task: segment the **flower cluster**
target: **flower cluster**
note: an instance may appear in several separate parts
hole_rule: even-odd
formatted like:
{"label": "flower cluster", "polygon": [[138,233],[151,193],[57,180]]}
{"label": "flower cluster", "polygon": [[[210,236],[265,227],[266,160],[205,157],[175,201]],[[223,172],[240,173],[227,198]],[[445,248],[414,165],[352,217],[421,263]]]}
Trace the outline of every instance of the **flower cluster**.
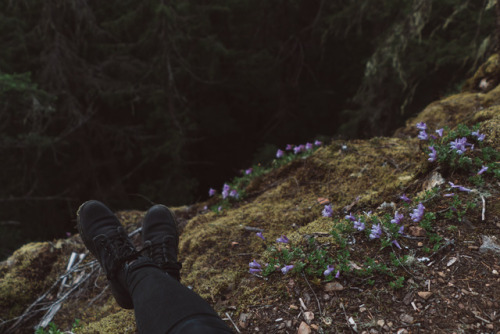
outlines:
{"label": "flower cluster", "polygon": [[422,203],[419,203],[417,207],[413,211],[410,215],[410,218],[415,222],[420,222],[424,216],[425,207],[424,206]]}
{"label": "flower cluster", "polygon": [[323,210],[322,212],[322,216],[325,217],[332,217],[333,211],[332,206],[330,205],[325,205]]}
{"label": "flower cluster", "polygon": [[276,158],[281,158],[285,155],[285,151],[294,151],[292,152],[296,155],[300,153],[310,151],[314,149],[314,146],[321,146],[323,143],[321,141],[317,140],[313,143],[309,143],[298,145],[287,144],[287,145],[284,151],[280,149],[277,150],[276,154]]}
{"label": "flower cluster", "polygon": [[[474,151],[474,144],[468,142],[467,137],[462,135],[461,137],[448,142],[449,149],[459,155],[462,155],[468,150]],[[423,122],[420,122],[415,125],[420,131],[417,137],[421,140],[437,140],[438,138],[433,135],[428,135],[426,131],[428,129],[427,124]],[[438,154],[436,150],[436,143],[432,142],[432,143],[428,148],[430,151],[428,161],[433,162],[437,160]],[[480,142],[484,141],[485,135],[480,133],[478,131],[466,132],[474,137]],[[439,129],[435,130],[439,137],[443,137],[444,128]]]}
{"label": "flower cluster", "polygon": [[249,263],[249,272],[252,273],[257,273],[262,271],[261,266],[255,259],[253,261]]}
{"label": "flower cluster", "polygon": [[277,241],[275,242],[282,243],[289,243],[289,239],[284,235],[283,235],[275,240]]}

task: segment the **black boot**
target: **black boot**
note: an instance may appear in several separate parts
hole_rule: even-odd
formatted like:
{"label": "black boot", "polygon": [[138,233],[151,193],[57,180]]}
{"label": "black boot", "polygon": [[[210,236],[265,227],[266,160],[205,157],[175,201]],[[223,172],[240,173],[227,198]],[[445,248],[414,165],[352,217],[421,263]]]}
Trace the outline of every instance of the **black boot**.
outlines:
{"label": "black boot", "polygon": [[[77,224],[80,235],[85,245],[93,255],[97,258],[109,281],[112,293],[118,304],[123,308],[132,309],[133,305],[132,299],[125,285],[125,277],[128,265],[126,264],[138,259],[140,255],[135,248],[118,219],[111,210],[102,203],[95,200],[84,202],[77,211]],[[136,261],[143,264],[146,261]]]}
{"label": "black boot", "polygon": [[181,263],[177,261],[179,237],[175,216],[172,211],[163,205],[155,205],[149,209],[143,222],[142,230],[143,246],[146,253],[161,269],[173,277],[180,281],[180,275]]}

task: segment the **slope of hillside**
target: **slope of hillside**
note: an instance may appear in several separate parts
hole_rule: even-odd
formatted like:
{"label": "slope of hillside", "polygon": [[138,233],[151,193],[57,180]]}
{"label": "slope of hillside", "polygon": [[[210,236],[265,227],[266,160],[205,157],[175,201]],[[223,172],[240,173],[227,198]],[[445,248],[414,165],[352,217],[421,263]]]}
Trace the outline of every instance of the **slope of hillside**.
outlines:
{"label": "slope of hillside", "polygon": [[[445,126],[447,134],[459,124],[480,124],[478,131],[486,137],[474,147],[467,146],[467,154],[477,157],[489,146],[498,153],[500,124],[500,68],[498,56],[492,56],[467,83],[463,92],[432,103],[391,138],[330,142],[307,155],[252,179],[244,189],[246,196],[219,211],[204,208],[218,206],[221,199],[217,195],[206,202],[175,209],[182,229],[180,248],[183,282],[205,297],[238,333],[334,333],[338,332],[395,333],[426,332],[468,333],[473,332],[496,333],[500,331],[500,240],[499,180],[492,172],[498,165],[498,160],[491,162],[489,170],[480,175],[466,169],[428,161],[428,142],[417,138],[416,123],[425,122],[430,133]],[[79,318],[81,327],[71,330],[80,333],[132,333],[136,332],[133,312],[120,309],[113,300],[94,258],[86,252],[78,235],[67,239],[25,245],[0,265],[0,331],[25,333],[45,319],[68,331]],[[117,214],[138,245],[143,212],[125,211]],[[272,266],[259,273],[249,274],[249,263],[254,261]],[[394,232],[388,220],[395,219],[396,211],[405,216],[395,224],[404,227],[402,233]],[[419,202],[424,205],[427,216],[419,221],[414,219]],[[383,226],[380,237],[370,237],[377,222]],[[336,267],[330,275],[322,274],[328,264]],[[287,235],[290,243],[276,243],[276,238]],[[322,214],[328,202],[332,209],[331,216]],[[353,222],[367,224],[364,232],[357,229]],[[295,265],[286,275],[280,270],[286,265]],[[259,230],[267,240],[255,236]],[[68,269],[71,257],[75,263]]]}

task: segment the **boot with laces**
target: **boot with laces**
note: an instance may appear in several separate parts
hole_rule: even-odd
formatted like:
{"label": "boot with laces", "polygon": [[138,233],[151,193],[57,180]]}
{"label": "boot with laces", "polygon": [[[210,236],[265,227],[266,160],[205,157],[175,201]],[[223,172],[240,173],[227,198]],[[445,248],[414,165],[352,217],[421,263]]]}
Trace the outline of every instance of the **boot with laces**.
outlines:
{"label": "boot with laces", "polygon": [[132,299],[124,283],[128,265],[135,261],[134,268],[141,262],[141,265],[151,263],[150,259],[141,258],[122,226],[118,219],[112,211],[102,203],[95,200],[84,202],[77,211],[77,224],[80,235],[85,245],[89,250],[98,260],[109,281],[112,293],[118,304],[123,308],[132,309],[133,305]]}
{"label": "boot with laces", "polygon": [[176,219],[172,211],[163,205],[155,205],[148,210],[144,219],[142,228],[143,248],[146,253],[153,261],[157,265],[166,273],[180,281],[180,275],[181,263],[177,261],[179,237]]}

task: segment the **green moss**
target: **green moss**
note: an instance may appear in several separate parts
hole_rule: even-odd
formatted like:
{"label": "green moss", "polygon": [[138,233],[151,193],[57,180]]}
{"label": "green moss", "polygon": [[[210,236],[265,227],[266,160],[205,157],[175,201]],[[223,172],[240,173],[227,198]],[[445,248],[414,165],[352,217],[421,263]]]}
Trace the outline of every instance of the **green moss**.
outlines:
{"label": "green moss", "polygon": [[75,333],[87,334],[94,333],[120,334],[129,333],[136,333],[137,331],[135,321],[134,312],[131,310],[119,310],[111,314],[103,313],[104,316],[93,322],[87,323],[84,321],[81,328],[75,331]]}
{"label": "green moss", "polygon": [[49,283],[46,282],[47,275],[49,274],[59,252],[52,247],[50,243],[46,242],[28,243],[13,253],[14,254],[1,264],[2,279],[0,281],[0,317],[3,319],[9,319],[21,314],[24,309],[28,306],[30,302],[34,301],[38,295]]}

